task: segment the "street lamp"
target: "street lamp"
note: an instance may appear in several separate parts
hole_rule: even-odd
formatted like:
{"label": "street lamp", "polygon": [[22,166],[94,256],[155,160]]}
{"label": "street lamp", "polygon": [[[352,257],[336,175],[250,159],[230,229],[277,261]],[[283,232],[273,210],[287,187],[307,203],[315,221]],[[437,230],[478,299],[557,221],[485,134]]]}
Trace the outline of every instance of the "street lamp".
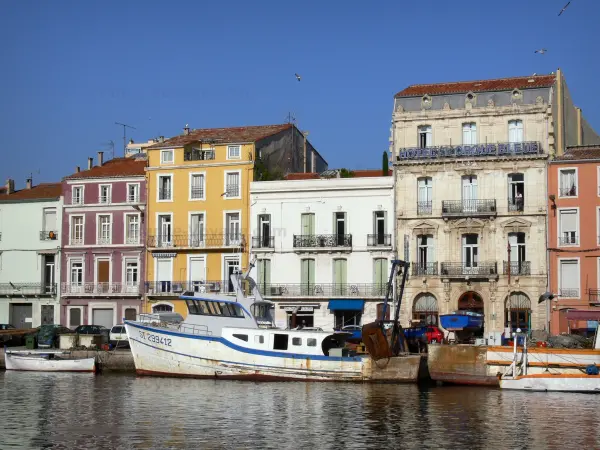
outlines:
{"label": "street lamp", "polygon": [[548,333],[550,334],[551,333],[550,328],[550,322],[551,324],[550,315],[550,304],[548,301],[554,300],[561,295],[549,292],[546,292],[540,296],[538,301],[538,305],[539,304],[545,301],[546,301],[547,324]]}

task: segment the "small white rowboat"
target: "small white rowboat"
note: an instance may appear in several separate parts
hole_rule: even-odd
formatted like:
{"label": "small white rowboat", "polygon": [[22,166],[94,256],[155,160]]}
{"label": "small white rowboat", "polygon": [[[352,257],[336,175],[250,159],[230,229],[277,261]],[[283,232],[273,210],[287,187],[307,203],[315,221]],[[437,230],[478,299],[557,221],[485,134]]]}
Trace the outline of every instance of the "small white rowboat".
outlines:
{"label": "small white rowboat", "polygon": [[95,372],[95,358],[84,358],[76,359],[71,357],[69,352],[59,351],[43,351],[6,350],[5,355],[5,360],[6,370],[29,371],[52,372]]}

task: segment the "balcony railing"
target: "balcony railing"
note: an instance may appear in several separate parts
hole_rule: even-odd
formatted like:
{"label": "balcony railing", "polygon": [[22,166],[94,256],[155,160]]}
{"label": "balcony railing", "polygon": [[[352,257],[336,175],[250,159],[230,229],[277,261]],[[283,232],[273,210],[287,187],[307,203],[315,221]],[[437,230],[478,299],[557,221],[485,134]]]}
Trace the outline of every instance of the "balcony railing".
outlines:
{"label": "balcony railing", "polygon": [[559,245],[578,245],[579,241],[578,240],[579,236],[573,233],[563,233],[563,235],[559,237]]}
{"label": "balcony railing", "polygon": [[67,282],[61,284],[61,295],[67,295],[88,296],[92,295],[109,296],[120,296],[129,295],[136,296],[141,295],[141,287],[139,283],[130,284],[126,283],[114,283],[102,282],[98,283],[94,282],[76,283],[65,283]]}
{"label": "balcony railing", "polygon": [[565,298],[579,298],[579,289],[577,288],[562,288],[560,289],[559,290],[559,296]]}
{"label": "balcony railing", "polygon": [[57,294],[57,284],[55,283],[50,284],[42,283],[28,283],[10,282],[8,283],[0,283],[0,295],[11,296],[52,296]]}
{"label": "balcony railing", "polygon": [[442,216],[464,216],[468,217],[479,216],[493,216],[497,215],[496,204],[496,199],[474,199],[472,200],[455,200],[457,201],[450,200],[442,201]]}
{"label": "balcony railing", "polygon": [[137,194],[128,194],[127,198],[127,202],[130,203],[138,203],[139,201],[139,195]]}
{"label": "balcony railing", "polygon": [[506,276],[509,272],[510,267],[510,275],[531,275],[531,261],[510,261],[512,262],[503,261],[503,271]]}
{"label": "balcony railing", "polygon": [[70,245],[84,245],[84,241],[83,237],[79,238],[70,237]]}
{"label": "balcony railing", "polygon": [[495,157],[533,156],[543,154],[541,143],[531,141],[529,142],[505,143],[493,143],[455,146],[444,146],[420,148],[400,148],[397,158],[398,162],[430,159],[461,158]]}
{"label": "balcony railing", "polygon": [[185,292],[204,293],[235,294],[235,289],[229,280],[218,280],[216,281],[162,281],[146,282],[145,285],[147,294],[153,296],[167,296],[180,295]]}
{"label": "balcony railing", "polygon": [[40,231],[40,240],[56,240],[58,237],[57,231],[43,230],[44,231]]}
{"label": "balcony railing", "polygon": [[215,160],[215,150],[189,150],[184,153],[184,161],[189,161],[210,160]]}
{"label": "balcony railing", "polygon": [[412,275],[415,276],[433,276],[438,275],[438,262],[429,262],[425,263],[421,262],[411,263]]}
{"label": "balcony railing", "polygon": [[159,189],[159,200],[170,200],[172,199],[171,194],[171,189],[169,188],[162,188],[164,189]]}
{"label": "balcony railing", "polygon": [[497,263],[492,261],[493,262],[479,262],[475,264],[470,264],[450,262],[441,262],[441,276],[455,276],[464,277],[468,276],[471,277],[475,276],[482,277],[487,277],[497,275]]}
{"label": "balcony railing", "polygon": [[509,197],[508,200],[508,211],[511,212],[520,212],[524,211],[524,200],[521,196],[520,198],[514,197]]}
{"label": "balcony railing", "polygon": [[126,236],[125,243],[128,245],[139,245],[140,243],[140,241],[139,236]]}
{"label": "balcony railing", "polygon": [[204,188],[202,187],[192,187],[191,190],[191,199],[203,199],[204,197]]}
{"label": "balcony railing", "polygon": [[243,233],[234,233],[226,234],[191,234],[169,235],[152,235],[147,237],[147,246],[151,248],[175,248],[179,247],[200,248],[214,248],[230,246],[243,246],[245,241]]}
{"label": "balcony railing", "polygon": [[372,247],[387,247],[391,246],[391,234],[367,234],[367,246]]}
{"label": "balcony railing", "polygon": [[97,239],[97,245],[108,245],[112,244],[112,239],[109,237],[104,237],[98,236]]}
{"label": "balcony railing", "polygon": [[259,284],[257,289],[266,297],[320,297],[329,298],[333,296],[338,297],[385,297],[387,290],[387,283],[357,284],[324,284],[308,283],[304,284]]}
{"label": "balcony railing", "polygon": [[418,201],[417,204],[417,214],[420,215],[431,215],[432,213],[432,201]]}
{"label": "balcony railing", "polygon": [[577,196],[577,190],[576,186],[573,186],[569,188],[560,188],[559,191],[561,197],[572,197]]}
{"label": "balcony railing", "polygon": [[600,289],[589,289],[588,292],[588,300],[590,305],[600,305]]}
{"label": "balcony railing", "polygon": [[252,237],[252,248],[274,248],[274,236],[268,236],[264,235],[266,236],[258,236]]}
{"label": "balcony railing", "polygon": [[322,235],[294,235],[293,246],[296,248],[321,248],[342,247],[346,247],[348,248],[352,246],[352,234],[324,234]]}

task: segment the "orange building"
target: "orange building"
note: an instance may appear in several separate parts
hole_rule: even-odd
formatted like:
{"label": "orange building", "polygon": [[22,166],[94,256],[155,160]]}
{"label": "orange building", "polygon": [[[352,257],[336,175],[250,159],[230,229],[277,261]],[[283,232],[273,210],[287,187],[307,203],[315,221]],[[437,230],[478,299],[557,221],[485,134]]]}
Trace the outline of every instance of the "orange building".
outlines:
{"label": "orange building", "polygon": [[551,292],[558,294],[549,304],[552,334],[567,332],[585,333],[592,332],[598,323],[586,320],[568,321],[565,313],[571,309],[600,311],[600,145],[570,147],[564,154],[549,162],[548,175],[548,197],[549,201],[548,242]]}

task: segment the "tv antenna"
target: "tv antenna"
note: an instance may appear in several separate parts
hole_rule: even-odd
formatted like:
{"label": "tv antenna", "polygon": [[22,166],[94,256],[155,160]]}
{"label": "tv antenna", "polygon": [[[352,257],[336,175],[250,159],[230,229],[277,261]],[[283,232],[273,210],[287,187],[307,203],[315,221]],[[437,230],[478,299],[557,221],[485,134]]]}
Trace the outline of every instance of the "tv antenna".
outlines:
{"label": "tv antenna", "polygon": [[109,140],[108,142],[102,144],[102,145],[110,147],[111,151],[111,159],[114,159],[114,154],[115,144],[113,140]]}
{"label": "tv antenna", "polygon": [[115,123],[116,125],[123,126],[123,156],[126,156],[126,130],[127,128],[136,129],[136,128],[127,124],[116,122]]}
{"label": "tv antenna", "polygon": [[290,112],[289,112],[286,118],[288,124],[294,124],[296,123],[296,119],[292,113]]}

